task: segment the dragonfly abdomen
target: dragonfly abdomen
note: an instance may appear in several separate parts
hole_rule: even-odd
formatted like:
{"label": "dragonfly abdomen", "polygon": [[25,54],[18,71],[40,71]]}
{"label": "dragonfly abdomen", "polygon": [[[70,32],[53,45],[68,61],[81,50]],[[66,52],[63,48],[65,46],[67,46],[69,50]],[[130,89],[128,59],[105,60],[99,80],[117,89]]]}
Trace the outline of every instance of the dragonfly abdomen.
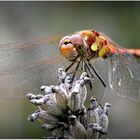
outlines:
{"label": "dragonfly abdomen", "polygon": [[133,55],[138,58],[140,58],[140,49],[127,49],[127,52]]}

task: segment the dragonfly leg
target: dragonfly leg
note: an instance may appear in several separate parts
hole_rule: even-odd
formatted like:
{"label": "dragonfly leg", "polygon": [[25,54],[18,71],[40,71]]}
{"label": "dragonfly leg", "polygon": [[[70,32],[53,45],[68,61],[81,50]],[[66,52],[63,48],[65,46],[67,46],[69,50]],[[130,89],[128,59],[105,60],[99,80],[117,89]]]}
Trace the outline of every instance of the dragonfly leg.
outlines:
{"label": "dragonfly leg", "polygon": [[[88,62],[89,67],[92,69],[100,81],[103,85],[105,88],[106,86],[106,85],[104,81],[100,75],[97,71],[91,64],[87,59],[86,62]],[[86,63],[85,62],[85,64],[86,64]]]}
{"label": "dragonfly leg", "polygon": [[65,69],[65,73],[66,72],[76,63],[77,59],[77,58]]}
{"label": "dragonfly leg", "polygon": [[86,68],[94,80],[94,76],[91,70],[85,60],[84,62],[85,68]]}
{"label": "dragonfly leg", "polygon": [[76,67],[74,71],[74,73],[72,77],[71,81],[72,83],[74,79],[78,69],[82,59],[84,58],[81,58],[78,62]]}
{"label": "dragonfly leg", "polygon": [[[84,59],[82,62],[82,70],[84,70],[88,75],[89,78],[89,71],[88,71],[86,66],[85,65]],[[91,80],[89,82],[90,90],[93,88]]]}

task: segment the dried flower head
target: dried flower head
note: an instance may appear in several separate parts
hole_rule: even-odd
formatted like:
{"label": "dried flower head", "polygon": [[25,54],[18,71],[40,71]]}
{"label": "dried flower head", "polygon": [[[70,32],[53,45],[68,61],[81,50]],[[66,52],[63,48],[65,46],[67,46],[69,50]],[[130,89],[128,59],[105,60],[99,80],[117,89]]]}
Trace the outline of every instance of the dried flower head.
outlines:
{"label": "dried flower head", "polygon": [[36,95],[32,93],[27,93],[27,97],[31,103],[37,106],[37,110],[28,117],[28,121],[29,120],[33,122],[37,120],[38,120],[43,124],[42,127],[45,130],[51,132],[51,136],[46,136],[46,138],[66,138],[64,139],[78,138],[82,139],[83,138],[100,138],[101,135],[105,135],[107,132],[108,125],[109,121],[108,116],[108,112],[110,108],[111,104],[107,103],[106,102],[104,106],[98,104],[97,100],[95,97],[91,97],[90,102],[90,106],[86,108],[84,104],[87,98],[87,90],[86,86],[90,81],[90,80],[87,73],[85,72],[82,73],[79,79],[75,80],[71,83],[71,78],[62,68],[58,68],[58,78],[60,83],[59,84],[55,86],[56,85],[44,86],[46,85],[41,86],[40,90],[46,94],[44,95],[40,94]]}

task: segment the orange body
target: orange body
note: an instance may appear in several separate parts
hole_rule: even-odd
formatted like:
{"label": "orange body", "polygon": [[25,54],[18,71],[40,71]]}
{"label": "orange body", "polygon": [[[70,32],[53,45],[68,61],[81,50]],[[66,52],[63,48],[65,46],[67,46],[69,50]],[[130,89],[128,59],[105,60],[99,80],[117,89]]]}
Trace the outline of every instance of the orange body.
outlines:
{"label": "orange body", "polygon": [[[125,53],[129,53],[137,57],[140,57],[140,49],[127,49],[118,47],[113,41],[103,34],[99,32],[87,30],[79,32],[80,35],[83,36],[88,45],[89,48],[90,46],[90,50],[91,52],[89,53],[95,53],[96,51],[98,58],[99,56],[100,50],[101,52],[103,48],[104,50],[104,51],[102,55],[100,56],[102,57],[106,57],[108,53],[109,54],[113,54],[118,53],[124,54]],[[96,50],[92,50],[91,45],[92,47],[92,43],[93,44],[96,43],[98,45]],[[107,49],[104,49],[105,48]]]}
{"label": "orange body", "polygon": [[68,60],[70,61],[74,61],[78,57],[84,57],[88,59],[89,60],[93,58],[97,58],[99,57],[106,58],[111,54],[125,54],[129,53],[137,57],[140,57],[140,49],[128,49],[122,48],[117,45],[110,39],[105,35],[101,33],[94,30],[85,30],[77,32],[74,34],[69,36],[65,36],[60,42],[59,47],[60,45],[60,51],[63,56]]}

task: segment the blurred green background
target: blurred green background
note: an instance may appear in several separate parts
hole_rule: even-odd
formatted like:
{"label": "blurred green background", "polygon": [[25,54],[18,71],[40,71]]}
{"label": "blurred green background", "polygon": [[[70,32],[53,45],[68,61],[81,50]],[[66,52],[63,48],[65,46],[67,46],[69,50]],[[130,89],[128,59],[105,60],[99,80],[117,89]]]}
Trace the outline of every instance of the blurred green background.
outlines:
{"label": "blurred green background", "polygon": [[[57,34],[55,35],[63,34],[67,35],[68,34],[79,30],[90,29],[95,29],[104,33],[110,37],[113,40],[122,46],[126,47],[135,48],[140,48],[140,39],[139,35],[140,29],[140,2],[54,2],[56,1],[51,2],[45,1],[47,2],[0,2],[0,43],[2,44],[10,42],[32,40],[32,39],[50,35],[51,34]],[[33,105],[28,102],[26,98],[10,97],[12,98],[0,97],[0,138],[42,138],[45,133],[41,128],[39,123],[32,123],[27,120],[28,115],[29,115],[36,109]],[[110,102],[112,105],[109,117],[110,120],[108,133],[107,136],[109,138],[140,138],[140,104],[130,100],[122,98],[112,94],[110,94],[106,99],[106,101]],[[8,76],[3,76],[0,79],[1,87],[1,95],[3,91],[3,93],[7,94],[13,89],[11,86],[13,81],[8,79]],[[5,79],[9,80],[9,81],[8,85],[5,81]],[[18,90],[14,90],[15,94],[19,92]],[[57,71],[57,67],[56,69],[52,69],[53,71]],[[102,94],[96,95],[98,96]]]}

